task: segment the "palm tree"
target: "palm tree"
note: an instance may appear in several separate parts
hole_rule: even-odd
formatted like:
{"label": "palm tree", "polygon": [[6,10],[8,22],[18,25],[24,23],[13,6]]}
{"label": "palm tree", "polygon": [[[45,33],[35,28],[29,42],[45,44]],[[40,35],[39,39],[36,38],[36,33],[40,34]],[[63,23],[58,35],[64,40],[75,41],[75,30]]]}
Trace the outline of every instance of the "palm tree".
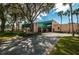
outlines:
{"label": "palm tree", "polygon": [[[78,27],[78,19],[79,21],[78,17],[79,13],[79,8],[75,10],[74,10],[73,14],[75,14],[77,19],[77,29]],[[77,32],[78,34],[78,29]]]}
{"label": "palm tree", "polygon": [[67,3],[63,3],[63,5],[67,5],[68,4],[69,6],[70,14],[70,18],[72,26],[72,36],[74,36],[74,31],[73,20],[73,15],[72,11],[73,13],[72,7],[72,3]]}
{"label": "palm tree", "polygon": [[69,23],[69,34],[70,32],[70,11],[68,10],[63,14],[68,17]]}
{"label": "palm tree", "polygon": [[[77,19],[77,23],[78,33],[79,36],[79,19]],[[79,16],[79,7],[77,10]]]}
{"label": "palm tree", "polygon": [[74,29],[73,22],[73,18],[72,11],[73,13],[72,7],[72,3],[69,4],[70,10],[70,18],[72,25],[72,36],[74,36]]}
{"label": "palm tree", "polygon": [[61,24],[60,28],[61,26],[60,31],[62,31],[62,21],[63,11],[61,11],[57,13],[58,15],[59,17],[60,15],[61,20],[60,24],[61,22]]}

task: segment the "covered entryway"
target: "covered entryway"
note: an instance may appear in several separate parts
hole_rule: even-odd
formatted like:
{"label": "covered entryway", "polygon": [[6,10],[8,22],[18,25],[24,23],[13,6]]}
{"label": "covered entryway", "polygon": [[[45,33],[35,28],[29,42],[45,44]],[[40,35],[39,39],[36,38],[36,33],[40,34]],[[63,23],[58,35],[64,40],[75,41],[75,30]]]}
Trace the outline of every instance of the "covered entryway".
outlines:
{"label": "covered entryway", "polygon": [[48,21],[44,22],[39,22],[38,25],[38,32],[51,32],[52,30],[52,22],[51,21]]}

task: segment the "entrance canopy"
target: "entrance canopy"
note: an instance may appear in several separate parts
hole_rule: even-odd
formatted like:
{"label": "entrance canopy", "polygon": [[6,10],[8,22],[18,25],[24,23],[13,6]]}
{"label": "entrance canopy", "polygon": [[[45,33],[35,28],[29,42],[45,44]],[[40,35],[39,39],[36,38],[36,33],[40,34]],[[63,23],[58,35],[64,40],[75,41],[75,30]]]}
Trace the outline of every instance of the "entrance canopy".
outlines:
{"label": "entrance canopy", "polygon": [[48,28],[47,27],[47,25],[43,23],[38,24],[38,27],[44,29]]}
{"label": "entrance canopy", "polygon": [[48,21],[44,22],[39,22],[38,25],[39,28],[45,29],[50,27],[52,23],[51,21]]}

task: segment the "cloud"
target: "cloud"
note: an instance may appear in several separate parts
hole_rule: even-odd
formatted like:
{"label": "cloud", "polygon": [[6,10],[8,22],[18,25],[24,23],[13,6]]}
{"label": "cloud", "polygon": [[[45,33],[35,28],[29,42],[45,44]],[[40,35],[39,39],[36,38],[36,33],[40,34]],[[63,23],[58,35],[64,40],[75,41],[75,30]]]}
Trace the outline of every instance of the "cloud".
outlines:
{"label": "cloud", "polygon": [[40,15],[36,18],[40,20],[42,19]]}
{"label": "cloud", "polygon": [[42,13],[38,16],[37,15],[37,19],[41,20],[43,16],[47,16],[47,13],[44,12]]}
{"label": "cloud", "polygon": [[62,3],[57,3],[55,6],[56,10],[57,8],[56,12],[64,11],[64,12],[69,9],[69,5],[68,4],[64,6]]}
{"label": "cloud", "polygon": [[47,13],[44,12],[42,13],[38,16],[37,17],[37,21],[36,19],[37,23],[39,21],[43,21],[43,17],[48,15],[47,14]]}
{"label": "cloud", "polygon": [[43,12],[45,13],[41,13],[41,16],[47,16],[47,13]]}

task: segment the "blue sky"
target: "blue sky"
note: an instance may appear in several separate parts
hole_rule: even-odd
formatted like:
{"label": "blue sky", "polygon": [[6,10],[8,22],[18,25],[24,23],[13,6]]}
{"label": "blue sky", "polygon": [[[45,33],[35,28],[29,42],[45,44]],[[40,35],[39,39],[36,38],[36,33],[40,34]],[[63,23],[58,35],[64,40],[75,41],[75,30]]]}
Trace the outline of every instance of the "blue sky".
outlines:
{"label": "blue sky", "polygon": [[[37,20],[38,22],[43,21],[54,20],[58,22],[59,23],[60,23],[60,19],[61,21],[60,16],[57,15],[57,11],[58,12],[63,10],[65,13],[68,8],[69,10],[69,7],[67,6],[65,7],[60,5],[62,4],[58,4],[57,6],[58,10],[52,10],[52,8],[48,14],[43,13],[46,15],[43,15],[43,14],[39,16]],[[73,10],[77,9],[78,7],[79,9],[79,3],[74,3],[72,6]],[[63,21],[62,19],[63,23],[64,24],[68,23],[68,17],[67,16],[63,16]],[[74,22],[76,23],[77,20],[75,14],[73,17]],[[61,7],[60,8],[60,6],[61,6]]]}

